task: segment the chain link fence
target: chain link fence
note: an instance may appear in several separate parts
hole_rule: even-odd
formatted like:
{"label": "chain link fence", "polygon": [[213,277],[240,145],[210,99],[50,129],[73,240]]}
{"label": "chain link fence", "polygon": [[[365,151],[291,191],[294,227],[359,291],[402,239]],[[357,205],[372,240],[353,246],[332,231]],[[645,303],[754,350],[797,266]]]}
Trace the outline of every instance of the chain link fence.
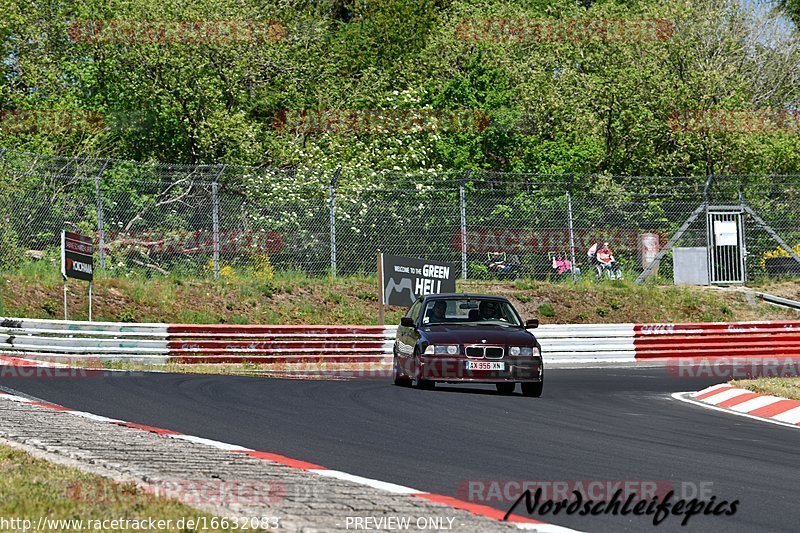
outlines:
{"label": "chain link fence", "polygon": [[656,275],[672,279],[672,246],[701,247],[708,245],[707,210],[719,206],[743,210],[748,277],[800,274],[800,214],[800,176],[700,176],[688,177],[580,175],[545,175],[475,172],[414,173],[347,171],[336,169],[283,169],[213,165],[196,166],[45,156],[3,150],[0,154],[0,267],[9,268],[21,261],[57,253],[61,229],[77,230],[96,236],[98,268],[109,276],[184,274],[217,278],[232,270],[298,271],[314,275],[374,274],[377,252],[452,262],[464,279],[493,279],[505,277],[572,278],[572,272],[558,274],[552,259],[560,256],[594,277],[592,261],[586,251],[595,243],[609,242],[624,275],[631,278]]}

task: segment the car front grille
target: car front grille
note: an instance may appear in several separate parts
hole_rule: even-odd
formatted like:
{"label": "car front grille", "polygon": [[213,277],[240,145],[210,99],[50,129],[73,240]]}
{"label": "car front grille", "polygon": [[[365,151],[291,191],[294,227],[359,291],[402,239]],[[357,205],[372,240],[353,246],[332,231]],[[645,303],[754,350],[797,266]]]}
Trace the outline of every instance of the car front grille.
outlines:
{"label": "car front grille", "polygon": [[485,347],[485,357],[488,359],[501,359],[504,354],[503,348],[499,347]]}
{"label": "car front grille", "polygon": [[497,346],[489,346],[478,345],[474,346],[465,346],[465,352],[468,358],[473,358],[502,359],[504,355],[504,348]]}
{"label": "car front grille", "polygon": [[469,346],[465,348],[466,357],[477,358],[484,358],[484,348],[481,346]]}

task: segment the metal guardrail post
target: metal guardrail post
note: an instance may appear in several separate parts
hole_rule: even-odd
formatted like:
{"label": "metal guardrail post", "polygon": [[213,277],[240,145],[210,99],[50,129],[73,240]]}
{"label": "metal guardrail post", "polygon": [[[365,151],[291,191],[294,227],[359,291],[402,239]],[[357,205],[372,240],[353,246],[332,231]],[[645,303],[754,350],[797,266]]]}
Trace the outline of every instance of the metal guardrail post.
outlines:
{"label": "metal guardrail post", "polygon": [[330,267],[332,276],[336,278],[337,270],[337,259],[336,236],[335,198],[335,188],[342,169],[339,166],[334,173],[330,181],[329,186],[330,234]]}
{"label": "metal guardrail post", "polygon": [[103,174],[109,162],[107,158],[98,172],[95,179],[96,198],[97,210],[97,222],[98,244],[98,260],[100,270],[105,270],[105,256],[104,233],[104,212],[102,199],[101,184]]}
{"label": "metal guardrail post", "polygon": [[797,301],[780,297],[766,293],[759,292],[755,292],[755,295],[763,300],[768,303],[781,307],[795,310],[800,311],[800,301]]}
{"label": "metal guardrail post", "polygon": [[708,192],[714,180],[715,175],[713,174],[709,174],[705,183],[703,193],[703,202],[708,205]]}
{"label": "metal guardrail post", "polygon": [[212,214],[213,236],[213,257],[214,279],[218,281],[220,274],[220,247],[219,236],[220,232],[219,215],[219,180],[228,165],[223,165],[214,178],[212,185]]}
{"label": "metal guardrail post", "polygon": [[573,214],[570,189],[568,188],[566,192],[568,215],[569,234],[570,244],[571,266],[572,264],[571,272],[573,281],[577,280],[575,270],[576,266],[574,230]]}
{"label": "metal guardrail post", "polygon": [[465,184],[469,177],[472,171],[467,171],[459,186],[460,218],[461,255],[462,265],[462,279],[466,280],[468,275],[467,270],[467,229],[466,214],[465,191]]}

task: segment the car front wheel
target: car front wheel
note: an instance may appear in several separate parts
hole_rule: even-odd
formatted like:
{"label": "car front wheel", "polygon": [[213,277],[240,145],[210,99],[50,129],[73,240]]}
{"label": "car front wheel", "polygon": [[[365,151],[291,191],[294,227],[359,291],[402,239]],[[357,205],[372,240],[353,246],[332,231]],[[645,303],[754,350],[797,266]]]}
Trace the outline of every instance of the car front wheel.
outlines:
{"label": "car front wheel", "polygon": [[513,394],[517,383],[510,382],[512,383],[503,382],[501,383],[496,383],[496,386],[498,393],[505,395]]}
{"label": "car front wheel", "polygon": [[543,381],[538,382],[530,382],[522,383],[521,387],[522,389],[522,395],[530,397],[540,397],[542,393],[543,389]]}
{"label": "car front wheel", "polygon": [[402,376],[400,371],[398,358],[396,354],[394,354],[393,363],[393,380],[395,385],[400,386],[410,386],[411,380]]}
{"label": "car front wheel", "polygon": [[414,387],[418,389],[426,390],[430,390],[435,388],[435,382],[421,378],[422,370],[419,361],[419,353],[415,354],[414,381]]}
{"label": "car front wheel", "polygon": [[431,390],[435,388],[435,382],[429,380],[421,379],[417,379],[416,386],[416,388],[423,390]]}

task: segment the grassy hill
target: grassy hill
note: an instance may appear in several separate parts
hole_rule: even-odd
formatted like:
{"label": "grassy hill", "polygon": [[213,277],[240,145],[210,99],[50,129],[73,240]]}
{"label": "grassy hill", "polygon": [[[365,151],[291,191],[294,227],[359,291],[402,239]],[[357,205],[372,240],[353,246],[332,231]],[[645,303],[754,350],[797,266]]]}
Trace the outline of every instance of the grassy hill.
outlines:
{"label": "grassy hill", "polygon": [[[300,274],[278,274],[268,279],[233,274],[218,280],[174,277],[134,278],[98,278],[94,290],[94,320],[138,322],[276,324],[375,324],[377,320],[377,280],[373,277],[315,278]],[[600,283],[584,280],[577,283],[519,280],[506,282],[458,281],[458,291],[499,294],[509,297],[524,317],[537,317],[544,323],[609,323],[632,322],[730,321],[798,318],[798,313],[749,300],[743,292],[710,288],[636,285],[629,281],[608,281]],[[55,268],[44,261],[0,275],[0,315],[38,318],[63,318],[61,278]],[[73,281],[70,285],[69,311],[71,319],[87,319],[87,286]],[[387,323],[397,323],[406,309],[392,307],[387,312]],[[797,285],[788,282],[782,286],[785,293]]]}

